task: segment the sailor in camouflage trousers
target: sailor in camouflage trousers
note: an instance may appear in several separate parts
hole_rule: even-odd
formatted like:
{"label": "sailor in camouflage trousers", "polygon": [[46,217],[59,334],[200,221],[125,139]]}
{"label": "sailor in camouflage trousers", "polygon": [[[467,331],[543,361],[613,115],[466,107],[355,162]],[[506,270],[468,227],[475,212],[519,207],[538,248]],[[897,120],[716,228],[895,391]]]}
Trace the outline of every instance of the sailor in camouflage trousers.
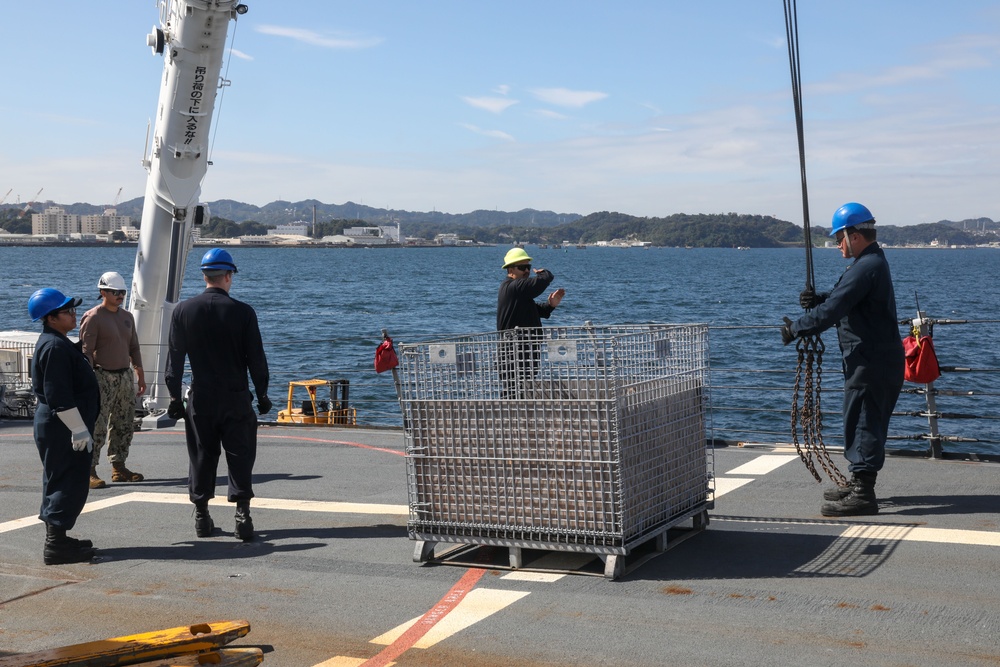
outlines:
{"label": "sailor in camouflage trousers", "polygon": [[[108,441],[108,459],[112,466],[112,482],[135,482],[144,480],[144,476],[125,467],[133,437],[136,396],[144,393],[146,388],[137,334],[132,314],[122,307],[126,292],[124,279],[116,271],[102,274],[98,284],[102,303],[87,311],[81,319],[80,336],[83,351],[94,367],[101,395],[101,410],[93,433],[94,445],[90,484],[91,489],[106,487],[96,470],[104,443]],[[134,374],[138,380],[138,388],[134,382]]]}
{"label": "sailor in camouflage trousers", "polygon": [[[100,390],[102,409],[95,426],[94,435],[94,451],[93,466],[98,466],[100,452],[106,442],[108,443],[107,458],[114,468],[115,463],[124,464],[128,457],[134,430],[134,407],[136,394],[131,367],[111,372],[98,366],[95,370]],[[130,410],[112,409],[116,406],[131,406]]]}

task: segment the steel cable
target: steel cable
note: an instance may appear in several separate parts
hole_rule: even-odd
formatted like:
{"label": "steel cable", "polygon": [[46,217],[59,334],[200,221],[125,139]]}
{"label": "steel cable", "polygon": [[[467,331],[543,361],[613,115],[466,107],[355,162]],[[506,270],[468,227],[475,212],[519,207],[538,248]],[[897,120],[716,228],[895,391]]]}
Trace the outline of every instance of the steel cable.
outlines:
{"label": "steel cable", "polygon": [[[796,346],[798,355],[791,412],[791,433],[794,446],[807,469],[818,482],[823,481],[815,466],[816,461],[831,480],[841,486],[846,485],[847,481],[831,459],[823,441],[821,401],[822,359],[825,346],[818,334],[799,338]],[[806,267],[805,290],[815,292],[807,186],[800,71],[799,42],[797,26],[797,9],[795,0],[783,0],[794,110],[799,154]],[[804,443],[799,443],[799,431],[801,427]],[[800,392],[802,396],[801,407],[799,403]]]}

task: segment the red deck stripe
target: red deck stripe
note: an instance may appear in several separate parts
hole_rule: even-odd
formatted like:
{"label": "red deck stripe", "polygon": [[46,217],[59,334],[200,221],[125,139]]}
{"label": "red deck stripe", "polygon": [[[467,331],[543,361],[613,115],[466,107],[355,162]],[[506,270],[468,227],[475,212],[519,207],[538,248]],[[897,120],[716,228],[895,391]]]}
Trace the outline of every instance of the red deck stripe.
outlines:
{"label": "red deck stripe", "polygon": [[429,610],[415,623],[394,641],[379,653],[363,663],[360,667],[383,667],[396,659],[413,646],[440,621],[451,612],[474,586],[484,574],[486,570],[479,568],[470,568],[437,604]]}
{"label": "red deck stripe", "polygon": [[[269,435],[263,435],[258,432],[258,439],[264,438],[271,439],[288,439],[330,444],[336,444],[343,445],[398,455],[405,457],[405,452],[391,449],[373,446],[351,441],[344,441],[319,438],[313,438],[298,436]],[[173,435],[185,437],[184,431],[159,431],[157,435]],[[0,434],[1,438],[8,434]],[[10,437],[14,437],[13,433]]]}
{"label": "red deck stripe", "polygon": [[281,439],[289,439],[313,442],[344,445],[403,456],[405,456],[405,452],[363,444],[355,442],[315,438],[310,438],[298,436],[262,435],[258,434],[258,438]]}

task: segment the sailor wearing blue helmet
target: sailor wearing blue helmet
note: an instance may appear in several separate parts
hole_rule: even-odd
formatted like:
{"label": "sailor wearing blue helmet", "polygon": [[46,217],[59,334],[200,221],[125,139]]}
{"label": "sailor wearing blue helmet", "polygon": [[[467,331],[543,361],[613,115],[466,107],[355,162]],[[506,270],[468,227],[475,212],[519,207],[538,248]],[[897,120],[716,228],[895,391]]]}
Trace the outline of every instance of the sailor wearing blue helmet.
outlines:
{"label": "sailor wearing blue helmet", "polygon": [[836,325],[842,355],[845,381],[843,412],[845,453],[852,475],[847,486],[825,490],[822,511],[823,516],[877,515],[879,509],[874,489],[878,472],[883,468],[889,420],[903,384],[904,368],[904,353],[899,331],[894,293],[889,267],[884,253],[876,241],[875,220],[869,209],[858,203],[843,204],[833,215],[831,236],[835,237],[844,257],[855,259],[828,294],[805,290],[800,296],[800,305],[809,311],[793,323],[787,317],[781,331],[785,345],[798,337],[814,335]]}
{"label": "sailor wearing blue helmet", "polygon": [[[228,500],[236,504],[234,536],[243,541],[254,539],[254,529],[250,513],[250,502],[253,497],[252,476],[257,447],[257,423],[248,382],[248,374],[254,385],[260,414],[266,414],[273,407],[268,397],[269,372],[256,313],[252,307],[231,297],[230,291],[237,268],[231,254],[223,248],[213,248],[206,252],[200,265],[206,285],[204,292],[180,303],[173,312],[169,335],[165,382],[171,397],[167,415],[175,419],[184,418],[189,460],[189,498],[195,506],[195,533],[200,537],[213,536],[214,523],[208,510],[208,503],[215,495],[217,467],[221,454],[225,453],[229,476]],[[191,363],[191,386],[186,407],[181,393],[185,357]]]}
{"label": "sailor wearing blue helmet", "polygon": [[96,377],[86,356],[66,337],[76,326],[76,308],[83,300],[72,298],[53,288],[42,288],[33,293],[28,301],[28,313],[34,322],[42,321],[43,330],[37,341],[32,360],[32,386],[38,402],[34,415],[34,437],[43,468],[41,505],[39,518],[47,527],[42,559],[46,565],[64,564],[88,561],[96,554],[92,542],[67,536],[83,509],[90,489],[89,479],[93,445],[92,435],[100,407],[100,396]]}

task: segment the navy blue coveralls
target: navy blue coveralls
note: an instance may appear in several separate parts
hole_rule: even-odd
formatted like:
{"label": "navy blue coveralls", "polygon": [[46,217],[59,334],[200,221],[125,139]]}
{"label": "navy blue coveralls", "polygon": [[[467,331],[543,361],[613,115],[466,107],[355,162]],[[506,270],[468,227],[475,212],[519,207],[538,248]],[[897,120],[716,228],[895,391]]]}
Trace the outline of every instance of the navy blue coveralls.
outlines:
{"label": "navy blue coveralls", "polygon": [[65,335],[45,325],[37,341],[32,361],[32,383],[37,402],[34,417],[34,437],[43,467],[42,486],[42,500],[39,519],[45,523],[66,530],[72,530],[86,502],[90,490],[89,477],[93,454],[87,450],[75,451],[72,445],[72,433],[56,414],[76,407],[89,431],[93,433],[100,408],[100,392],[95,373],[85,355]]}
{"label": "navy blue coveralls", "polygon": [[520,327],[541,328],[541,318],[548,318],[554,309],[546,302],[535,302],[534,299],[543,293],[555,278],[550,271],[543,269],[532,276],[514,279],[508,277],[500,284],[497,307],[497,332]]}
{"label": "navy blue coveralls", "polygon": [[210,286],[202,293],[178,304],[172,316],[165,381],[170,397],[181,398],[185,355],[189,358],[192,378],[190,395],[186,409],[185,429],[189,460],[189,498],[196,504],[206,502],[215,496],[216,475],[219,458],[224,448],[228,470],[228,501],[233,502],[253,499],[252,473],[256,455],[257,420],[248,383],[248,370],[258,397],[268,394],[269,372],[256,314],[252,307],[231,297],[222,289]]}
{"label": "navy blue coveralls", "polygon": [[524,385],[533,375],[540,362],[541,352],[541,318],[549,318],[554,308],[546,302],[535,302],[534,299],[542,294],[555,278],[550,271],[543,269],[529,277],[504,279],[499,288],[497,308],[497,331],[506,331],[518,328],[526,328],[524,332],[510,332],[513,342],[503,341],[499,344],[498,359],[503,398],[522,397]]}
{"label": "navy blue coveralls", "polygon": [[842,354],[845,381],[843,414],[846,458],[851,472],[877,472],[883,467],[889,420],[902,387],[904,376],[904,355],[897,318],[894,294],[889,267],[882,249],[874,242],[865,248],[843,274],[831,292],[817,296],[821,303],[794,322],[791,328],[795,336],[815,335],[835,325]]}

